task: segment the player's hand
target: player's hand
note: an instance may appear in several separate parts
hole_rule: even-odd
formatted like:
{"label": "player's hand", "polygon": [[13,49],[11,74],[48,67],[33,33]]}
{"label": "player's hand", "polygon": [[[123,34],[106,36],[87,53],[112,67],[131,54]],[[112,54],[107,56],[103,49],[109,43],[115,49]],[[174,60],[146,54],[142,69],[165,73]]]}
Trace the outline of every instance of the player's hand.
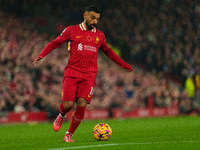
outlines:
{"label": "player's hand", "polygon": [[36,67],[38,62],[38,61],[42,59],[42,57],[39,57],[35,58],[35,59],[33,63],[34,67]]}
{"label": "player's hand", "polygon": [[131,72],[133,69],[131,65],[128,65],[127,70],[129,72]]}
{"label": "player's hand", "polygon": [[134,69],[127,69],[128,72],[130,72]]}

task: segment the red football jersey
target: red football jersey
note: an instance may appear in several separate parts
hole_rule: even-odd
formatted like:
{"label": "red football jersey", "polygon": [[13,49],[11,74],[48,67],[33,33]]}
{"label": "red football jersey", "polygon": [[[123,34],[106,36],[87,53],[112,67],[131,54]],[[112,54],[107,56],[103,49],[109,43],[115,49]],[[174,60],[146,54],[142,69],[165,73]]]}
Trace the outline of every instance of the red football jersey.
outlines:
{"label": "red football jersey", "polygon": [[106,42],[105,36],[103,32],[95,28],[91,31],[86,30],[83,23],[80,23],[82,24],[67,27],[56,39],[48,44],[43,50],[38,57],[42,57],[43,58],[54,49],[67,41],[67,45],[69,53],[70,53],[68,63],[65,69],[64,76],[76,77],[78,78],[95,81],[98,67],[97,66],[97,61],[98,49],[100,48],[109,58],[115,62],[120,66],[127,69],[132,70],[132,67],[124,61],[111,49],[109,47]]}

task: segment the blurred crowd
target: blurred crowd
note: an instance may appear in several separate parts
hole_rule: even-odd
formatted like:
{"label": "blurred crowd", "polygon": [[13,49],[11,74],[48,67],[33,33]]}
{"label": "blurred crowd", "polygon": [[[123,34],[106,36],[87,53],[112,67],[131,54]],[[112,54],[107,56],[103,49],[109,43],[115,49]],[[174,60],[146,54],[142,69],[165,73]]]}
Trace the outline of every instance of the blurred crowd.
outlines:
{"label": "blurred crowd", "polygon": [[[102,12],[102,19],[100,20],[98,28],[105,32],[108,42],[121,50],[122,58],[133,65],[134,70],[130,74],[100,53],[99,54],[98,63],[99,69],[97,77],[93,99],[88,108],[97,109],[102,108],[111,109],[116,107],[120,107],[128,111],[139,108],[148,107],[165,107],[178,106],[181,113],[188,114],[195,111],[199,108],[200,100],[200,48],[199,44],[200,40],[200,3],[196,1],[147,0],[143,1],[137,0],[129,0],[125,1],[119,0],[100,1],[93,0],[100,5]],[[70,25],[70,23],[78,23],[82,20],[82,6],[88,5],[89,1],[77,3],[70,1],[66,2],[65,5],[60,5],[56,0],[42,1],[38,2],[34,0],[27,1],[23,0],[17,1],[8,0],[6,4],[1,1],[4,11],[0,11],[0,73],[1,77],[0,84],[0,112],[16,111],[14,112],[47,110],[49,117],[54,117],[57,113],[61,100],[61,93],[63,72],[68,60],[68,53],[66,49],[66,45],[63,45],[52,52],[41,62],[40,61],[37,68],[32,67],[32,63],[35,58],[49,42],[55,38],[63,28],[62,24],[58,23],[53,30],[57,35],[53,35],[48,32],[44,33],[40,33],[37,27],[42,28],[43,23],[39,25],[34,20],[39,16],[53,17],[51,11],[56,10],[54,18],[65,18],[68,22],[64,25]],[[45,13],[42,12],[41,6],[45,6]],[[22,3],[21,7],[17,7],[18,2]],[[74,19],[70,22],[69,17]],[[48,21],[44,26],[48,26]],[[16,17],[21,16],[22,18]]]}

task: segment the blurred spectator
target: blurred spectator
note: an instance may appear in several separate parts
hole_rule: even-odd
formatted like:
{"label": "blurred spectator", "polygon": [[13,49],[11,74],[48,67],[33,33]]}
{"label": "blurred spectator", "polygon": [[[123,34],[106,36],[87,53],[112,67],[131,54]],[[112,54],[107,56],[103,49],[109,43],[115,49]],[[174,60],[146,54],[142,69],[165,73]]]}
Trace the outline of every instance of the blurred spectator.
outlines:
{"label": "blurred spectator", "polygon": [[189,98],[193,100],[195,95],[195,84],[192,78],[192,76],[188,76],[188,78],[186,80],[185,84],[185,88],[189,97]]}

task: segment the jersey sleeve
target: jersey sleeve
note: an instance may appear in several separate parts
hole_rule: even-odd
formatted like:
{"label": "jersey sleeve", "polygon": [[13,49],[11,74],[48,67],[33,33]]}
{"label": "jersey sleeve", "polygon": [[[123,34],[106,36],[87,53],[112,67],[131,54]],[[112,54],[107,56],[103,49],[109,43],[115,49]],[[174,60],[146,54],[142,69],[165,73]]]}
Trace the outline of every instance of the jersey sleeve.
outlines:
{"label": "jersey sleeve", "polygon": [[42,57],[43,58],[47,55],[53,50],[60,46],[61,45],[65,42],[69,40],[71,36],[71,27],[67,27],[69,28],[65,28],[63,31],[56,39],[52,41],[48,44],[47,45],[38,56],[38,57]]}
{"label": "jersey sleeve", "polygon": [[128,64],[123,60],[110,48],[106,42],[105,36],[103,33],[103,41],[101,47],[100,46],[101,51],[103,51],[105,55],[113,61],[118,65],[121,67],[129,70],[133,70],[131,65]]}
{"label": "jersey sleeve", "polygon": [[70,40],[71,36],[72,26],[65,28],[63,31],[56,39],[62,44],[65,42]]}

